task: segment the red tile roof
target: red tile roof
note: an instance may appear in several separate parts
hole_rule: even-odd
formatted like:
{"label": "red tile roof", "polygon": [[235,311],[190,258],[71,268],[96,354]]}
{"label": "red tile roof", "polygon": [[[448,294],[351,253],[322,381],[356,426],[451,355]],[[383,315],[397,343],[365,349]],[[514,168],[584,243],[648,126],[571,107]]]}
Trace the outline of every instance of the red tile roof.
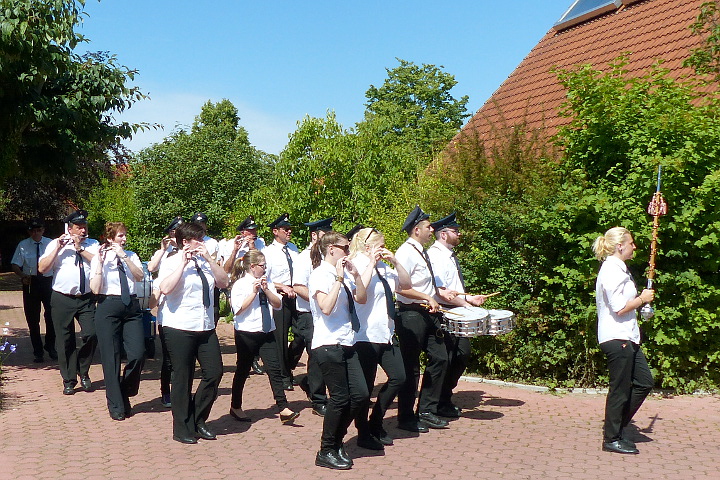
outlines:
{"label": "red tile roof", "polygon": [[565,91],[551,71],[552,67],[567,68],[583,64],[591,64],[597,69],[608,70],[608,64],[625,52],[630,52],[629,75],[642,75],[659,59],[665,60],[664,66],[670,70],[673,78],[692,73],[692,69],[682,68],[682,61],[689,56],[690,49],[699,47],[703,40],[690,32],[689,25],[695,21],[704,0],[645,0],[619,9],[566,30],[548,32],[484,105],[475,114],[452,142],[462,142],[462,136],[472,135],[486,142],[492,142],[493,130],[526,122],[530,131],[545,126],[547,135],[555,134],[560,126],[569,123],[570,119],[558,117],[558,109],[565,97]]}

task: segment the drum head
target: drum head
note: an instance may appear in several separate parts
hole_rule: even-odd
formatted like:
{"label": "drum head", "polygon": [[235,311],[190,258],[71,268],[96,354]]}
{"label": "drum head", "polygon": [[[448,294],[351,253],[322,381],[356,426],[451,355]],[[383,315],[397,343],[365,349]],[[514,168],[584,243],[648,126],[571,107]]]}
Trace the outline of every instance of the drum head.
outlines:
{"label": "drum head", "polygon": [[454,320],[463,320],[480,319],[488,317],[489,311],[480,307],[469,306],[471,307],[464,306],[466,307],[456,307],[449,310],[446,314],[447,315]]}
{"label": "drum head", "polygon": [[514,312],[507,310],[502,310],[492,309],[494,310],[489,310],[489,314],[491,318],[496,319],[500,319],[509,318],[514,316]]}

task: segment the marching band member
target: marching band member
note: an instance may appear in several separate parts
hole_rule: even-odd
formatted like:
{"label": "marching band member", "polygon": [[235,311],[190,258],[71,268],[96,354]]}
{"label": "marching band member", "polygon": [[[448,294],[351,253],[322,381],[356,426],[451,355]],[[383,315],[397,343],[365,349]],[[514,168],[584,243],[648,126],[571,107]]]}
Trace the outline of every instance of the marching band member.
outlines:
{"label": "marching band member", "polygon": [[[366,284],[367,300],[364,304],[357,304],[357,313],[360,320],[360,329],[355,336],[355,347],[364,375],[369,393],[373,391],[378,365],[382,367],[388,378],[387,382],[381,387],[371,414],[368,419],[369,408],[367,404],[356,413],[355,422],[358,432],[357,445],[372,450],[383,450],[385,445],[393,445],[393,440],[383,428],[383,420],[385,413],[397,395],[398,390],[405,383],[406,377],[403,361],[395,332],[396,309],[393,294],[397,288],[407,289],[411,288],[410,278],[407,272],[390,251],[386,249],[384,236],[373,228],[363,228],[352,239],[349,258],[362,274],[361,280]],[[394,265],[394,269],[389,268],[382,260]]]}
{"label": "marching band member", "polygon": [[[98,250],[98,241],[87,238],[87,211],[78,210],[65,217],[66,233],[49,243],[38,264],[38,271],[42,274],[52,271],[54,275],[52,287],[51,307],[56,336],[56,347],[60,372],[64,383],[63,394],[73,395],[79,373],[82,389],[91,392],[92,386],[89,371],[97,344],[94,320],[95,310],[95,303],[90,287],[90,262]],[[75,318],[80,326],[80,344],[76,347]]]}
{"label": "marching band member", "polygon": [[[218,393],[218,386],[223,373],[220,346],[216,332],[213,311],[213,287],[226,288],[228,284],[228,276],[209,253],[203,242],[204,229],[196,223],[184,223],[176,229],[177,250],[162,262],[157,280],[161,297],[157,318],[162,324],[173,369],[171,384],[171,395],[173,422],[173,439],[179,442],[189,444],[197,443],[196,438],[212,440],[217,437],[205,424]],[[195,394],[191,393],[196,360],[200,363],[202,377]]]}
{"label": "marching band member", "polygon": [[[323,430],[321,438],[321,447],[316,456],[315,465],[324,467],[343,470],[351,468],[353,463],[344,448],[343,439],[358,410],[364,407],[369,401],[369,393],[354,346],[354,337],[360,326],[354,304],[366,302],[366,291],[357,269],[347,258],[349,251],[349,242],[342,234],[332,231],[327,233],[312,247],[311,258],[314,267],[309,282],[309,296],[314,325],[311,355],[316,358],[329,392],[329,399],[323,422]],[[355,280],[355,293],[345,282],[345,272]]]}
{"label": "marching band member", "polygon": [[233,285],[231,290],[232,308],[234,315],[234,333],[237,355],[236,370],[233,379],[230,415],[239,421],[250,421],[242,409],[242,396],[245,383],[249,375],[253,359],[258,355],[262,358],[276,403],[280,411],[281,423],[290,423],[300,414],[289,409],[281,374],[274,331],[275,326],[270,309],[281,309],[282,301],[273,284],[268,282],[265,275],[266,267],[266,257],[258,250],[254,249],[247,252],[241,260],[237,260],[232,273]]}
{"label": "marching band member", "polygon": [[223,255],[223,262],[221,263],[226,272],[230,273],[236,260],[240,259],[251,249],[263,250],[266,246],[265,242],[257,233],[257,225],[254,220],[254,216],[250,215],[235,228],[238,233],[235,237],[233,241],[226,244],[226,250]]}
{"label": "marching band member", "polygon": [[643,352],[640,348],[640,333],[637,317],[637,309],[654,300],[654,289],[645,289],[638,295],[635,283],[626,265],[627,261],[633,258],[636,248],[632,234],[625,228],[615,226],[594,241],[593,250],[597,258],[602,262],[596,283],[596,298],[598,321],[598,342],[607,359],[609,372],[609,388],[605,411],[603,451],[627,454],[640,453],[633,442],[627,438],[624,431],[652,389],[654,381]]}
{"label": "marching band member", "polygon": [[[142,313],[135,291],[135,282],[143,280],[144,274],[141,261],[135,253],[124,249],[127,239],[127,227],[121,222],[108,222],[105,226],[105,242],[91,262],[90,286],[97,299],[95,323],[106,389],[106,396],[109,413],[112,419],[120,421],[131,415],[130,397],[137,395],[145,356],[145,339]],[[125,351],[127,358],[125,367],[121,376],[121,349]]]}

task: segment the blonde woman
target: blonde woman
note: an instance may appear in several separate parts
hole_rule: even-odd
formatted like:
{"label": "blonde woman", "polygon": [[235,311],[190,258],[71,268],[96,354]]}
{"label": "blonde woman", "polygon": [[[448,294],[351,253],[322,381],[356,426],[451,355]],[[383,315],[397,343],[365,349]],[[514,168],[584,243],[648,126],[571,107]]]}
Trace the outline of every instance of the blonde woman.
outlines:
{"label": "blonde woman", "polygon": [[645,357],[640,347],[640,333],[637,317],[637,309],[654,300],[653,289],[645,289],[638,295],[636,286],[626,264],[634,255],[636,248],[632,234],[624,227],[613,227],[594,241],[593,250],[597,258],[602,262],[596,284],[596,298],[598,321],[598,342],[607,359],[609,371],[609,391],[606,401],[603,450],[616,453],[629,454],[639,454],[635,444],[625,435],[625,429],[652,389],[654,381]]}
{"label": "blonde woman", "polygon": [[282,309],[282,300],[274,285],[268,281],[265,273],[267,268],[265,256],[259,250],[254,249],[248,251],[243,258],[235,261],[232,273],[233,285],[231,291],[232,308],[234,313],[234,333],[237,355],[236,370],[233,379],[230,415],[238,421],[251,421],[242,409],[242,398],[244,386],[249,374],[254,358],[259,354],[265,366],[276,403],[280,411],[280,419],[283,424],[292,422],[300,414],[289,409],[280,368],[279,358],[274,331],[276,327],[270,310]]}
{"label": "blonde woman", "polygon": [[[373,390],[378,364],[388,376],[388,381],[381,387],[372,411],[368,419],[369,405],[359,410],[355,418],[355,424],[358,430],[357,445],[363,448],[374,450],[383,450],[385,445],[393,445],[393,440],[383,428],[383,420],[385,413],[394,400],[400,388],[407,381],[402,357],[395,332],[395,321],[396,315],[394,293],[397,288],[406,289],[412,288],[408,273],[395,257],[393,253],[386,248],[384,236],[373,228],[365,228],[358,231],[352,238],[349,258],[362,274],[361,278],[365,284],[367,295],[366,303],[356,305],[361,327],[355,336],[355,347],[363,372],[369,393]],[[389,267],[383,260],[393,265],[394,269]]]}

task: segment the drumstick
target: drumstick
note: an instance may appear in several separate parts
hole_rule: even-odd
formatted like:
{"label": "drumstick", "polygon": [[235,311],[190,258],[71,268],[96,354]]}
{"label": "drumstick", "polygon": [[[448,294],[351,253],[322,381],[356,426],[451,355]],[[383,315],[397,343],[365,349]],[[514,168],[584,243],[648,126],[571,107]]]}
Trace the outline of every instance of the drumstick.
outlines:
{"label": "drumstick", "polygon": [[[457,313],[451,311],[446,309],[438,308],[437,312],[438,311],[444,313],[448,313],[459,316],[463,316],[464,318],[464,315]],[[430,308],[430,305],[424,303],[420,305],[426,308]]]}
{"label": "drumstick", "polygon": [[458,295],[463,295],[472,296],[481,295],[486,297],[487,298],[495,296],[500,294],[501,292],[498,292],[500,291],[485,295],[481,294],[465,293],[459,292]]}

